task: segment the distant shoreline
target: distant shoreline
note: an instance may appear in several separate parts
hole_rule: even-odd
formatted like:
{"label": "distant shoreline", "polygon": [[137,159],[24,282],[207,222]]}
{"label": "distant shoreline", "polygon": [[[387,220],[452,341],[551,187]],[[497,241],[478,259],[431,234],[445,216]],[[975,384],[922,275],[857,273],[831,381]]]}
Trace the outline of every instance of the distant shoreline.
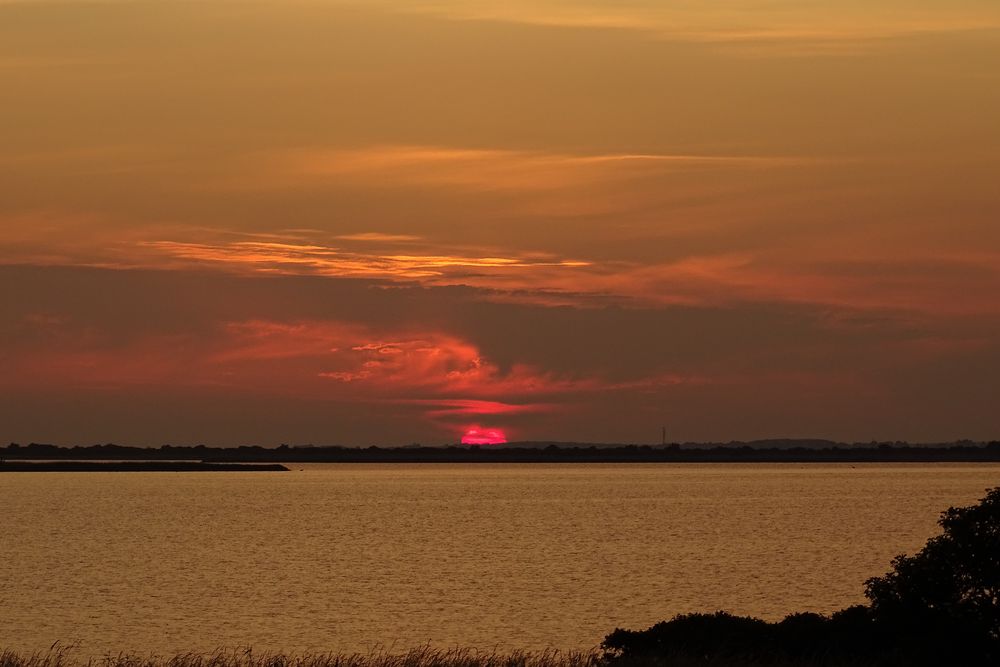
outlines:
{"label": "distant shoreline", "polygon": [[[808,441],[765,441],[761,443],[735,443],[727,445],[592,445],[568,443],[518,443],[500,446],[396,447],[276,447],[242,446],[238,447],[170,446],[151,448],[99,445],[84,447],[61,447],[37,444],[0,448],[0,470],[48,465],[50,470],[138,470],[188,471],[193,470],[279,470],[289,463],[857,463],[1000,463],[1000,442],[938,445],[878,444],[867,446]],[[234,467],[246,464],[271,464],[276,467]]]}
{"label": "distant shoreline", "polygon": [[285,465],[276,464],[211,463],[190,461],[171,462],[157,461],[122,461],[118,462],[96,461],[54,461],[34,462],[6,460],[0,463],[0,473],[7,472],[13,473],[32,472],[268,472],[289,471]]}

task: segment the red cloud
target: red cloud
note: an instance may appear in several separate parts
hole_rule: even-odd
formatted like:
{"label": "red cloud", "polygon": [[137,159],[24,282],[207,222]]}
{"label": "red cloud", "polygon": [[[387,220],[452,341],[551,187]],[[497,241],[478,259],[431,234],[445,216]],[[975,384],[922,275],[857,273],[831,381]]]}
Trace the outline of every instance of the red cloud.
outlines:
{"label": "red cloud", "polygon": [[467,429],[461,440],[461,444],[474,445],[494,445],[503,444],[507,442],[506,436],[503,430],[498,428],[486,428],[474,426]]}
{"label": "red cloud", "polygon": [[511,415],[547,411],[551,411],[555,406],[543,403],[515,404],[496,401],[468,399],[414,399],[396,402],[427,407],[426,415],[430,417],[443,417],[481,415]]}
{"label": "red cloud", "polygon": [[[142,335],[130,340],[117,340],[111,333],[91,330],[80,336],[67,329],[58,338],[58,348],[41,339],[18,351],[13,369],[3,380],[22,387],[89,387],[106,390],[119,390],[142,386],[154,391],[181,388],[295,396],[310,399],[394,404],[414,408],[433,423],[484,415],[514,415],[547,410],[551,404],[538,398],[598,388],[596,380],[558,377],[521,363],[504,370],[486,357],[474,343],[440,331],[404,331],[389,335],[357,324],[333,321],[282,322],[250,320],[220,324],[206,335]],[[67,328],[71,324],[46,320],[46,327]]]}

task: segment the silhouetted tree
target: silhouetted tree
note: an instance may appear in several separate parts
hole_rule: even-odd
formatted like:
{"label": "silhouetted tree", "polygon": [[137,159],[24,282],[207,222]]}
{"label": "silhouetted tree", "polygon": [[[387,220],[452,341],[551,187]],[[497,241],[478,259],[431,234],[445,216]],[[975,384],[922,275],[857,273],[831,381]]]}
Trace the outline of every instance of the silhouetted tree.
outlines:
{"label": "silhouetted tree", "polygon": [[1000,665],[1000,488],[989,491],[977,506],[946,509],[939,522],[944,533],[929,540],[924,549],[912,556],[899,555],[892,561],[893,571],[865,582],[870,606],[854,606],[827,616],[809,613],[792,614],[777,624],[726,613],[680,615],[642,631],[614,630],[602,643],[608,665],[669,664],[675,659],[709,661],[786,661],[790,664],[840,665],[857,661],[864,665],[922,667],[950,665],[969,667]]}
{"label": "silhouetted tree", "polygon": [[960,508],[952,507],[943,512],[939,521],[944,533],[930,539],[921,551],[912,556],[900,555],[893,560],[893,570],[882,577],[874,577],[865,583],[875,621],[899,634],[923,638],[923,643],[961,645],[978,654],[1000,658],[1000,487],[992,490],[976,505]]}

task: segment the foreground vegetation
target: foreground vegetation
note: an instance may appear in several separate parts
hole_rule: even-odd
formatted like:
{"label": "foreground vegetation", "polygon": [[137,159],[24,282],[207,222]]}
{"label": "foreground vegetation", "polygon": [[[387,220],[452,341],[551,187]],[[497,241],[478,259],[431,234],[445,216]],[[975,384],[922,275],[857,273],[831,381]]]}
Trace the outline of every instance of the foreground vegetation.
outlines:
{"label": "foreground vegetation", "polygon": [[427,647],[402,653],[377,652],[368,654],[315,654],[293,655],[270,653],[258,653],[251,650],[218,651],[208,654],[184,654],[171,657],[155,657],[127,654],[111,655],[84,661],[76,659],[72,650],[64,647],[56,647],[45,653],[23,655],[7,651],[0,653],[0,667],[599,667],[604,660],[598,651],[568,652],[553,651],[529,652],[519,651],[508,653],[474,651],[465,649],[436,649]]}
{"label": "foreground vegetation", "polygon": [[883,666],[952,665],[966,667],[1000,665],[1000,487],[989,492],[977,506],[947,509],[938,521],[944,531],[913,556],[897,556],[889,573],[867,580],[865,593],[871,604],[852,607],[829,616],[807,613],[793,614],[777,624],[723,613],[682,615],[642,631],[616,630],[604,640],[605,658],[613,666],[639,664],[681,665],[688,658],[701,657],[705,664],[739,664],[747,660],[758,660],[757,664],[865,664]]}
{"label": "foreground vegetation", "polygon": [[973,667],[1000,665],[1000,488],[995,488],[976,506],[946,509],[939,520],[943,534],[932,538],[915,556],[897,556],[889,573],[866,581],[867,605],[858,605],[827,616],[809,613],[793,614],[776,623],[724,613],[682,615],[640,631],[617,629],[606,637],[599,650],[580,652],[539,652],[487,653],[461,649],[441,650],[428,647],[404,653],[281,655],[245,650],[183,655],[167,658],[120,654],[83,662],[75,659],[71,648],[55,646],[48,653],[25,655],[0,651],[0,667],[690,667],[914,667],[946,665]]}
{"label": "foreground vegetation", "polygon": [[474,651],[463,649],[440,650],[424,648],[398,654],[381,653],[365,654],[317,654],[295,655],[259,653],[248,651],[220,651],[209,654],[186,654],[170,657],[156,657],[122,654],[87,660],[76,660],[71,652],[56,649],[45,653],[23,655],[11,652],[0,652],[0,667],[610,667],[611,663],[642,667],[866,667],[877,667],[876,663],[830,657],[819,657],[805,661],[772,656],[693,656],[684,652],[660,656],[613,658],[602,651],[568,652],[553,651],[500,653]]}

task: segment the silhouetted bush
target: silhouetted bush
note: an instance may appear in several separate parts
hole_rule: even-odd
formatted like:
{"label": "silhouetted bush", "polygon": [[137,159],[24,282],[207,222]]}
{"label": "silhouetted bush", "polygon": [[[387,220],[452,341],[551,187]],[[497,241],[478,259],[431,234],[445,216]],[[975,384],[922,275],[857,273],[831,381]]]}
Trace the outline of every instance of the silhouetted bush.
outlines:
{"label": "silhouetted bush", "polygon": [[605,658],[611,665],[654,664],[670,665],[689,662],[694,656],[708,664],[724,664],[735,661],[752,664],[853,664],[861,660],[866,664],[881,664],[873,661],[881,652],[868,607],[859,606],[848,609],[831,616],[808,613],[794,614],[775,624],[754,618],[734,616],[725,612],[681,615],[643,631],[615,630],[602,643]]}
{"label": "silhouetted bush", "polygon": [[827,616],[810,613],[792,614],[776,624],[726,613],[681,615],[641,631],[615,630],[602,642],[605,660],[613,666],[639,664],[655,665],[706,664],[800,664],[823,665],[856,664],[894,666],[955,665],[970,667],[1000,664],[1000,488],[990,491],[977,506],[946,509],[939,522],[944,534],[931,539],[917,555],[895,557],[892,572],[866,581],[866,593],[871,606],[854,606]]}
{"label": "silhouetted bush", "polygon": [[692,614],[680,615],[669,621],[659,623],[644,631],[633,631],[617,629],[606,637],[602,645],[610,657],[619,658],[626,661],[671,653],[687,653],[697,655],[753,655],[770,648],[769,624],[759,619],[733,616],[723,612],[712,614]]}

